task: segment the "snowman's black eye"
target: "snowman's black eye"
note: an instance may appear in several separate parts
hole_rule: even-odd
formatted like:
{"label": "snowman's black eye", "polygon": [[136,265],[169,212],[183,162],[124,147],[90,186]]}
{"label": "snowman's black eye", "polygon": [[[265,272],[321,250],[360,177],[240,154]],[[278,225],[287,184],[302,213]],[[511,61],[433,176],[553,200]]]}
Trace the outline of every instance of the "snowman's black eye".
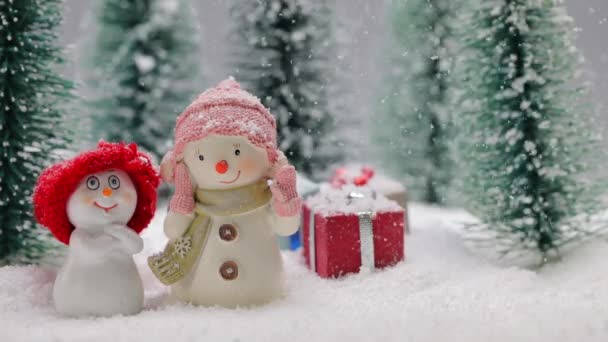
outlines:
{"label": "snowman's black eye", "polygon": [[98,178],[94,176],[90,176],[87,180],[86,182],[87,186],[88,189],[92,190],[96,190],[99,188],[100,184],[100,182]]}
{"label": "snowman's black eye", "polygon": [[201,154],[199,154],[198,158],[200,161],[204,161],[204,156]]}
{"label": "snowman's black eye", "polygon": [[236,149],[234,153],[236,156],[239,156],[241,152],[240,151],[239,149]]}
{"label": "snowman's black eye", "polygon": [[108,179],[108,183],[110,187],[111,188],[115,190],[119,188],[120,186],[120,181],[118,177],[114,175],[111,175]]}

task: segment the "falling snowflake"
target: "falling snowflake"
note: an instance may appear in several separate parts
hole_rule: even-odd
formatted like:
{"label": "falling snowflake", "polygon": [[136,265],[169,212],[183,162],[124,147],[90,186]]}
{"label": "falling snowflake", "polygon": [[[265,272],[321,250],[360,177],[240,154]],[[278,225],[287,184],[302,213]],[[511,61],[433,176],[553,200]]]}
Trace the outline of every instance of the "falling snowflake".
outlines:
{"label": "falling snowflake", "polygon": [[177,255],[182,258],[186,256],[189,252],[191,248],[191,237],[181,237],[174,242],[174,254]]}

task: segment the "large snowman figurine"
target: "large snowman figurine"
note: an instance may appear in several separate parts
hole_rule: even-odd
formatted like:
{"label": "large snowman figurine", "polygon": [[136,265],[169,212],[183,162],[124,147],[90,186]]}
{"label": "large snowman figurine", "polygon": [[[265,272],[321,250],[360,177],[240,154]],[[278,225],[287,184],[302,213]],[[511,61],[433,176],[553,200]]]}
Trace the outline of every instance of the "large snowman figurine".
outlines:
{"label": "large snowman figurine", "polygon": [[156,198],[156,188],[159,182],[159,178],[148,157],[138,152],[135,145],[113,144],[101,142],[96,150],[86,152],[73,159],[55,165],[44,171],[40,177],[34,195],[35,213],[40,223],[48,227],[59,240],[69,245],[67,260],[57,275],[53,289],[53,300],[57,311],[68,316],[107,316],[117,314],[135,314],[141,310],[144,297],[142,282],[132,256],[142,250],[143,243],[138,233],[147,226],[154,213]]}
{"label": "large snowman figurine", "polygon": [[298,229],[301,201],[296,191],[296,174],[276,145],[276,121],[257,98],[241,89],[232,78],[201,94],[176,120],[174,149],[163,160],[161,171],[164,179],[175,184],[175,190],[164,225],[165,233],[170,240],[165,250],[149,259],[150,268],[164,284],[171,285],[171,293],[175,298],[195,304],[231,307],[263,304],[281,296],[284,292],[282,259],[275,234],[291,235]]}

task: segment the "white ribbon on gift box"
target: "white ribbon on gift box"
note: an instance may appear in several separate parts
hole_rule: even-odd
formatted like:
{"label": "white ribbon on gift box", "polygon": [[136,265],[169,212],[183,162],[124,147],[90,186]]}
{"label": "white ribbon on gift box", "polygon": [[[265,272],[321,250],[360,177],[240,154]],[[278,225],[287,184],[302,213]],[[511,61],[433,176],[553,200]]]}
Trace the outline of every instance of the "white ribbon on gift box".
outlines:
{"label": "white ribbon on gift box", "polygon": [[[373,270],[375,269],[375,254],[373,240],[373,212],[358,212],[357,214],[359,223],[361,267]],[[308,236],[309,244],[309,261],[311,269],[316,272],[316,251],[315,228],[315,213],[311,207],[309,221],[309,232]],[[364,198],[365,194],[353,191],[348,196],[348,200]],[[373,197],[375,198],[375,193],[373,193]]]}
{"label": "white ribbon on gift box", "polygon": [[359,223],[360,240],[361,250],[361,267],[367,268],[371,270],[375,269],[375,260],[374,255],[375,255],[373,239],[373,231],[372,212],[357,212]]}

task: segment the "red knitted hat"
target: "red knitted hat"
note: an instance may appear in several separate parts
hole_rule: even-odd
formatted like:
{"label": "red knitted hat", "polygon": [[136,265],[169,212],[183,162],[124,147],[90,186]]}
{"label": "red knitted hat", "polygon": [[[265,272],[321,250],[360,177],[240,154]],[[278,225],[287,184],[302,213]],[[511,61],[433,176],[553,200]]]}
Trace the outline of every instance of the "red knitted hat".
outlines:
{"label": "red knitted hat", "polygon": [[97,149],[85,152],[72,159],[55,164],[43,171],[38,180],[33,197],[35,216],[39,223],[48,228],[59,241],[68,244],[71,233],[74,228],[68,218],[66,206],[69,198],[76,189],[81,180],[88,175],[110,169],[119,169],[124,171],[129,175],[135,186],[137,193],[137,203],[135,212],[127,225],[139,234],[148,225],[155,213],[157,196],[156,189],[159,185],[160,179],[157,171],[146,154],[138,152],[136,144],[112,143],[100,141]]}

